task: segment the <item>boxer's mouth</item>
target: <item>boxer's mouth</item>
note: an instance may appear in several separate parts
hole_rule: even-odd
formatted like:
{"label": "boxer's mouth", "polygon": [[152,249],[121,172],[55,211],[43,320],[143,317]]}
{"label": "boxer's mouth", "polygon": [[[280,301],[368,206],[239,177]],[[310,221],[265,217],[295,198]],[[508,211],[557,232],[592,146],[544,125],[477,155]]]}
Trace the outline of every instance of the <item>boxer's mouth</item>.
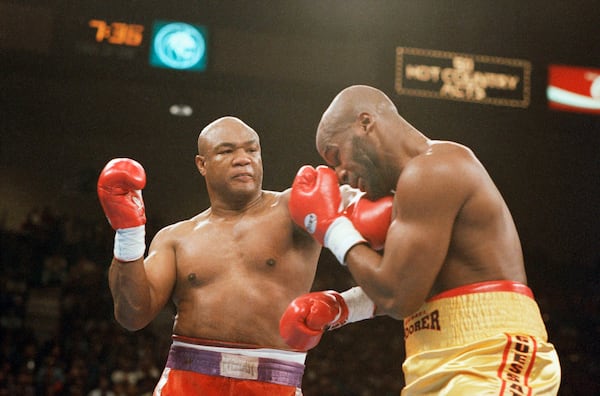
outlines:
{"label": "boxer's mouth", "polygon": [[238,173],[233,175],[232,178],[236,180],[246,181],[251,180],[253,179],[253,175],[250,173],[245,172],[241,173]]}

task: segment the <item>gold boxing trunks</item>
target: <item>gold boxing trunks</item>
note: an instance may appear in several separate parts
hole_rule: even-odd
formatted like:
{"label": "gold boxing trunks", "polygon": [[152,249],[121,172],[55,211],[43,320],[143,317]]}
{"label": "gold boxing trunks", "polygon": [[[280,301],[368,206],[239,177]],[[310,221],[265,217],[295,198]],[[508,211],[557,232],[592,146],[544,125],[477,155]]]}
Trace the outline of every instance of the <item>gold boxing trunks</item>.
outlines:
{"label": "gold boxing trunks", "polygon": [[453,289],[435,296],[427,301],[418,312],[404,320],[406,351],[406,359],[403,365],[406,385],[402,392],[402,396],[415,395],[556,395],[560,384],[560,364],[554,346],[547,342],[547,333],[538,307],[529,288],[525,284],[509,281],[493,281],[479,283]]}

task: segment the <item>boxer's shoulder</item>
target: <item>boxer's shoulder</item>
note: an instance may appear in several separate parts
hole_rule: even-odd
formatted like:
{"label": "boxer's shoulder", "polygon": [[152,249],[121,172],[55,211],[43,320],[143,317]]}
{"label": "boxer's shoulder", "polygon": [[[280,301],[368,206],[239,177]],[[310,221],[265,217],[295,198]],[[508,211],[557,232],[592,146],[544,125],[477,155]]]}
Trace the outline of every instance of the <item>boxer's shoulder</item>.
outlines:
{"label": "boxer's shoulder", "polygon": [[263,190],[262,195],[263,204],[262,207],[267,209],[277,209],[281,208],[287,210],[287,206],[289,201],[291,189],[287,189],[282,191]]}
{"label": "boxer's shoulder", "polygon": [[201,227],[201,224],[206,221],[208,217],[205,211],[189,219],[184,220],[176,222],[172,224],[166,226],[160,230],[156,233],[156,238],[168,239],[171,238],[178,238],[184,235],[188,234],[195,228]]}

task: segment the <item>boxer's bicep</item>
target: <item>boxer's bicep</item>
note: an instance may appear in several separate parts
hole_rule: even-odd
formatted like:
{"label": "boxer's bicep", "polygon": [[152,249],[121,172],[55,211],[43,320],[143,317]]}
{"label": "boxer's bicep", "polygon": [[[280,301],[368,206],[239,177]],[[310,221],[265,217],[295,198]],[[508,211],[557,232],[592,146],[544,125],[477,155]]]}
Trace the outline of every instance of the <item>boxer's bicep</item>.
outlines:
{"label": "boxer's bicep", "polygon": [[411,314],[423,304],[443,264],[448,249],[452,226],[451,215],[442,213],[447,209],[438,208],[425,214],[419,213],[421,209],[401,205],[398,212],[404,211],[404,215],[397,214],[388,229],[383,256],[364,246],[358,246],[350,250],[347,260],[348,266],[357,282],[376,303],[378,311],[399,319]]}
{"label": "boxer's bicep", "polygon": [[443,264],[449,244],[449,232],[439,226],[435,226],[421,218],[421,221],[408,222],[397,220],[393,221],[388,232],[384,249],[384,253],[380,267],[380,278],[389,284],[388,288],[393,291],[393,302],[390,302],[390,309],[395,311],[394,316],[404,317],[414,312],[425,300]]}
{"label": "boxer's bicep", "polygon": [[454,221],[462,200],[460,189],[455,189],[447,183],[451,180],[447,174],[447,169],[421,167],[415,170],[411,169],[409,174],[399,184],[394,203],[394,218],[387,234],[380,270],[382,279],[391,279],[396,285],[394,297],[397,315],[405,315],[414,312],[425,300],[446,258],[451,239]]}

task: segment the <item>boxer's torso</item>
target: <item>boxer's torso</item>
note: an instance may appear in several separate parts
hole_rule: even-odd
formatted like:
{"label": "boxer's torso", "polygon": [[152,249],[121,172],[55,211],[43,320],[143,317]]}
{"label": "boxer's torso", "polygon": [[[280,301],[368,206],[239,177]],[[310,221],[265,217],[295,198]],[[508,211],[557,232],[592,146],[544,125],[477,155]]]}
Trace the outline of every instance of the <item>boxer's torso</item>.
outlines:
{"label": "boxer's torso", "polygon": [[279,193],[264,192],[261,202],[244,212],[227,218],[212,216],[210,209],[191,219],[177,224],[170,232],[176,257],[177,279],[172,298],[178,308],[173,333],[186,336],[280,348],[287,348],[280,336],[278,328],[280,316],[293,298],[309,291],[314,278],[320,247],[308,235],[297,232],[288,214],[286,196]]}
{"label": "boxer's torso", "polygon": [[440,197],[440,199],[454,199],[449,196],[455,194],[457,201],[461,204],[457,208],[446,257],[430,293],[431,296],[450,289],[473,283],[494,280],[511,280],[527,284],[520,241],[514,221],[502,196],[484,167],[470,150],[463,146],[447,142],[434,142],[431,146],[431,155],[436,163],[443,163],[450,167],[452,173],[461,176],[455,178],[452,189],[448,191],[449,197]]}

